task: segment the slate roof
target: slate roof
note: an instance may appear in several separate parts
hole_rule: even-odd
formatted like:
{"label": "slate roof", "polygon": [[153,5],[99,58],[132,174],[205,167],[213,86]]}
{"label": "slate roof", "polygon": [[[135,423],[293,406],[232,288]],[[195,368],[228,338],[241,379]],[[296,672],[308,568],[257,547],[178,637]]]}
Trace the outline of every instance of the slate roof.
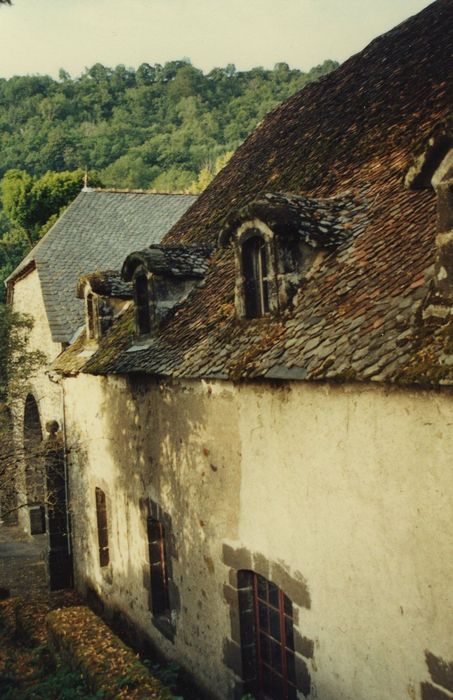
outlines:
{"label": "slate roof", "polygon": [[[346,237],[326,256],[319,270],[302,282],[292,309],[279,315],[249,320],[238,320],[234,307],[235,270],[232,247],[217,249],[202,287],[195,288],[186,302],[174,310],[147,347],[138,352],[126,352],[132,342],[132,310],[127,311],[121,324],[108,335],[83,370],[94,373],[148,373],[162,376],[230,378],[234,380],[267,379],[350,380],[433,384],[453,382],[453,334],[451,324],[430,328],[421,322],[422,309],[429,299],[435,251],[436,219],[436,195],[432,189],[410,190],[404,184],[406,174],[434,130],[451,118],[452,86],[453,0],[438,0],[423,11],[376,40],[334,72],[307,87],[269,114],[165,239],[164,243],[213,244],[244,207],[270,193],[287,194],[290,201],[351,196],[356,204],[356,214]],[[72,356],[68,353],[59,360],[62,372]]]}
{"label": "slate roof", "polygon": [[93,189],[82,191],[53,226],[8,278],[7,282],[10,292],[15,280],[26,272],[30,265],[35,264],[40,279],[45,306],[53,340],[57,342],[69,342],[84,318],[83,302],[76,297],[76,288],[79,277],[89,272],[110,268],[119,270],[127,254],[133,249],[159,242],[171,227],[196,200],[196,196],[192,195],[115,191]]}

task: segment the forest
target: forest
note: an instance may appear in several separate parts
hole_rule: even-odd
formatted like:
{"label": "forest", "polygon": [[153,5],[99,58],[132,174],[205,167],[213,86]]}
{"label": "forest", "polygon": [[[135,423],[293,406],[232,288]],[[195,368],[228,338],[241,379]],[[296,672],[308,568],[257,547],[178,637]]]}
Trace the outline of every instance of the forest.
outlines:
{"label": "forest", "polygon": [[238,72],[234,65],[214,69],[205,74],[186,59],[163,64],[143,64],[136,70],[119,65],[112,69],[97,63],[75,79],[61,68],[58,81],[46,75],[20,76],[0,80],[0,280],[2,293],[4,280],[24,254],[48,228],[62,210],[81,190],[83,174],[88,172],[88,185],[166,191],[201,191],[268,111],[312,81],[334,70],[338,64],[330,59],[306,72],[291,68],[285,63],[277,63],[271,71],[260,67]]}

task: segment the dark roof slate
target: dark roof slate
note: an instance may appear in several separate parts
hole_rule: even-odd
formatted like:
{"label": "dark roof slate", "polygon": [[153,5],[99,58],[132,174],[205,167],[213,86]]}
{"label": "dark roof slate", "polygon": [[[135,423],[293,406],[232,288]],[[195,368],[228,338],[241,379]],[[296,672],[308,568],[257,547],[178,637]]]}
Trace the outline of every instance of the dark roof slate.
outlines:
{"label": "dark roof slate", "polygon": [[165,320],[148,348],[130,353],[131,329],[107,336],[99,352],[87,361],[84,371],[96,373],[144,372],[164,376],[245,379],[273,379],[344,380],[435,383],[453,381],[453,347],[447,326],[427,330],[419,321],[430,288],[435,250],[436,218],[436,194],[430,189],[411,191],[404,186],[404,178],[422,144],[451,114],[453,1],[439,0],[377,40],[334,72],[306,88],[268,115],[196,202],[165,238],[165,243],[215,244],[227,221],[266,192],[287,192],[309,198],[329,198],[349,193],[358,205],[357,214],[340,245],[326,256],[321,267],[302,282],[294,301],[294,308],[278,316],[249,320],[237,319],[234,307],[235,268],[231,247],[216,251],[202,287],[194,288],[188,299]]}
{"label": "dark roof slate", "polygon": [[104,190],[89,190],[81,192],[54,225],[26,257],[7,280],[10,287],[31,261],[35,262],[40,279],[45,306],[53,340],[57,342],[68,342],[84,319],[83,302],[76,297],[76,286],[81,275],[97,270],[120,269],[126,255],[132,250],[154,243],[158,243],[182,214],[197,200],[195,195],[119,192]]}

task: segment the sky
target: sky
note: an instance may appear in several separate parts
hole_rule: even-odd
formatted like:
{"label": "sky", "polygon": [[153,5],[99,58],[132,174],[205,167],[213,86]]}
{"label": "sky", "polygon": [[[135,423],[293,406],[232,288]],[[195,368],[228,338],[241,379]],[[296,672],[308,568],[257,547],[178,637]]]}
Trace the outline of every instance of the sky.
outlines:
{"label": "sky", "polygon": [[232,63],[241,71],[260,65],[268,69],[281,60],[292,67],[307,70],[329,58],[342,62],[351,55],[359,51],[374,38],[429,5],[432,0],[13,0],[13,6],[0,6],[0,77],[8,78],[13,75],[46,74],[57,77],[60,68],[64,68],[74,78],[99,61],[110,68],[120,64],[135,68],[144,62],[152,64],[189,57],[193,65],[205,71]]}

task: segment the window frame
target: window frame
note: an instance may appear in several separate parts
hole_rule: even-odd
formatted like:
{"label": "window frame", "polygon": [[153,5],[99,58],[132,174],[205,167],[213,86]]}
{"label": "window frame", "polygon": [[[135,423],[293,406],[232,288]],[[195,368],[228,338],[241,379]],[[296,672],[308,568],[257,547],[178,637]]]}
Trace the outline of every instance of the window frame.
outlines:
{"label": "window frame", "polygon": [[166,541],[166,527],[162,521],[150,515],[146,520],[149,555],[150,577],[150,586],[151,590],[150,601],[150,609],[153,616],[170,618],[171,614],[171,610],[169,590],[169,580],[168,549]]}
{"label": "window frame", "polygon": [[[278,311],[279,306],[278,297],[278,288],[276,272],[275,238],[272,230],[263,222],[258,219],[253,219],[245,222],[238,228],[234,237],[234,245],[237,275],[235,289],[235,303],[238,316],[246,319],[265,318]],[[247,262],[244,256],[244,246],[247,252],[248,241],[255,238],[260,240],[259,254],[255,253],[255,268],[259,284],[248,281],[247,268]],[[254,286],[259,289],[259,294],[256,294],[255,303],[251,302],[249,289]],[[252,306],[256,306],[256,312],[252,311]]]}
{"label": "window frame", "polygon": [[108,524],[106,494],[101,488],[97,487],[95,489],[96,519],[97,523],[98,544],[99,562],[100,567],[104,568],[108,566],[110,562]]}
{"label": "window frame", "polygon": [[[242,570],[238,572],[240,626],[241,630],[241,644],[244,690],[253,694],[259,700],[267,700],[272,697],[281,700],[295,700],[298,698],[295,665],[293,603],[278,586],[254,571]],[[272,683],[280,685],[280,691],[275,695],[272,688]]]}

